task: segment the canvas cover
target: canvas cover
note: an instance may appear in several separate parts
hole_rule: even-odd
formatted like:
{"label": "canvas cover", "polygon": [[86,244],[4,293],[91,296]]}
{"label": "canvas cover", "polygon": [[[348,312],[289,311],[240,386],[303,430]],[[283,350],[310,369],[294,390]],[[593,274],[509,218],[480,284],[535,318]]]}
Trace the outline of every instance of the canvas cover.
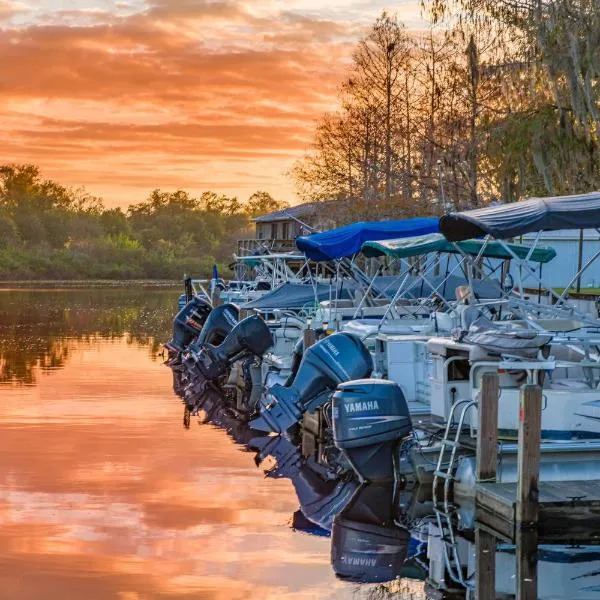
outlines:
{"label": "canvas cover", "polygon": [[[363,244],[362,251],[367,257],[386,255],[396,258],[405,258],[424,255],[435,252],[448,253],[457,253],[461,251],[472,256],[478,256],[483,249],[482,256],[487,258],[512,259],[513,255],[501,244],[497,241],[469,240],[454,243],[449,242],[441,233],[427,235],[408,238],[367,242]],[[529,260],[533,262],[546,263],[553,259],[557,254],[552,247],[536,247],[531,254]],[[512,243],[507,245],[517,257],[524,259],[530,254],[531,248],[526,245]]]}
{"label": "canvas cover", "polygon": [[244,309],[257,309],[261,310],[278,309],[298,310],[315,306],[315,295],[317,302],[328,300],[330,297],[334,298],[347,299],[351,298],[351,290],[356,290],[356,284],[353,282],[344,282],[344,285],[339,285],[337,296],[335,286],[332,291],[329,285],[317,284],[315,293],[315,288],[310,284],[303,284],[285,283],[257,299],[245,304],[240,307]]}
{"label": "canvas cover", "polygon": [[489,235],[499,239],[506,239],[532,232],[592,228],[600,227],[600,191],[591,193],[559,197],[533,198],[526,201],[487,207],[473,210],[448,214],[440,219],[440,231],[449,241],[457,241]]}
{"label": "canvas cover", "polygon": [[309,258],[316,261],[328,261],[350,256],[360,252],[362,245],[366,242],[372,240],[382,240],[416,236],[439,232],[439,218],[417,218],[413,219],[394,220],[375,222],[361,222],[355,223],[335,229],[307,236],[301,236],[296,239],[296,247]]}

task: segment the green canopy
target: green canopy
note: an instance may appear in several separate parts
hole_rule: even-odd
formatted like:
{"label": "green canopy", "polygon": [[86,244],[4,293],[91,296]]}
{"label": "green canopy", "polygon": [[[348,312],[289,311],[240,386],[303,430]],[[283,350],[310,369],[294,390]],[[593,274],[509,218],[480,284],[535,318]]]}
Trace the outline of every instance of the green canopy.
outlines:
{"label": "green canopy", "polygon": [[[427,235],[391,240],[364,242],[361,251],[365,256],[370,257],[385,255],[397,258],[404,258],[423,255],[436,252],[447,253],[463,253],[475,256],[479,255],[484,245],[483,257],[502,259],[512,259],[513,255],[498,241],[489,241],[472,239],[454,243],[450,242],[441,234],[436,233]],[[545,246],[535,248],[529,258],[531,262],[546,263],[550,261],[556,256],[556,252],[553,248]],[[511,243],[506,244],[519,259],[526,259],[531,250],[529,246]]]}

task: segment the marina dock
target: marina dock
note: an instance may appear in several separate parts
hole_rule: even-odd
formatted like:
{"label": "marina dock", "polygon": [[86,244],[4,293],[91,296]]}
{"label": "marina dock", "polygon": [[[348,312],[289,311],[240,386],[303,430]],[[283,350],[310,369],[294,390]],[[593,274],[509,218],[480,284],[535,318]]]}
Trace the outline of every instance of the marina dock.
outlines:
{"label": "marina dock", "polygon": [[[600,544],[600,481],[559,481],[557,482],[543,482],[539,484],[537,529],[539,543],[548,544],[569,544],[573,542],[591,544]],[[477,520],[489,530],[496,532],[503,538],[512,542],[516,542],[518,517],[517,508],[517,483],[478,483],[476,489]]]}

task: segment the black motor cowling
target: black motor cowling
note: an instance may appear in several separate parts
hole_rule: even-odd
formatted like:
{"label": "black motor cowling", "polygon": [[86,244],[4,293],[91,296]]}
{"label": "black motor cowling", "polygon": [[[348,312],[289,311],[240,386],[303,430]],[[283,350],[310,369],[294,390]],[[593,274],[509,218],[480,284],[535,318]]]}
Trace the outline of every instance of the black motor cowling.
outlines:
{"label": "black motor cowling", "polygon": [[390,581],[398,577],[408,554],[410,539],[410,533],[405,529],[395,525],[393,511],[393,485],[363,484],[355,493],[344,509],[335,517],[332,528],[331,561],[334,572],[340,579],[364,583],[374,583]]}
{"label": "black motor cowling", "polygon": [[220,344],[236,325],[239,321],[239,309],[235,304],[227,303],[214,308],[206,320],[203,328],[193,346],[198,347],[207,343],[215,345]]}
{"label": "black motor cowling", "polygon": [[205,344],[196,351],[191,351],[185,361],[190,381],[185,391],[186,401],[192,406],[195,398],[202,393],[206,383],[214,381],[225,375],[232,362],[249,355],[262,356],[273,343],[269,329],[262,319],[255,315],[247,318],[237,323],[225,338],[220,345]]}
{"label": "black motor cowling", "polygon": [[371,355],[359,338],[348,333],[338,333],[321,340],[305,351],[296,376],[290,386],[275,385],[266,391],[260,402],[260,416],[251,422],[251,427],[258,430],[281,433],[286,431],[299,422],[304,412],[314,410],[326,402],[330,394],[340,383],[370,376],[373,367]]}
{"label": "black motor cowling", "polygon": [[294,346],[292,354],[292,362],[290,368],[290,373],[283,387],[287,387],[291,386],[296,376],[300,366],[304,352],[304,339],[302,335],[297,341]]}
{"label": "black motor cowling", "polygon": [[173,335],[170,341],[164,345],[170,351],[179,353],[184,351],[186,348],[201,331],[211,311],[211,304],[204,299],[198,296],[194,296],[176,315],[173,322]]}
{"label": "black motor cowling", "polygon": [[339,385],[333,397],[333,423],[334,443],[344,454],[362,481],[391,481],[394,476],[393,454],[397,443],[411,434],[412,425],[407,403],[399,386],[394,382],[383,380],[368,379],[348,382]]}

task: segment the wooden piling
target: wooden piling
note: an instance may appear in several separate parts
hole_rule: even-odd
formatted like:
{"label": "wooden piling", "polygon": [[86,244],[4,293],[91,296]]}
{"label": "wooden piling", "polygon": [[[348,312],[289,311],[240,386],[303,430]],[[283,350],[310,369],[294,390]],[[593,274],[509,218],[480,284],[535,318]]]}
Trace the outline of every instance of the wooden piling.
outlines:
{"label": "wooden piling", "polygon": [[316,331],[311,327],[313,326],[308,326],[304,331],[303,335],[304,347],[304,351],[316,343]]}
{"label": "wooden piling", "polygon": [[516,600],[537,600],[537,553],[538,539],[537,530],[518,530],[516,541]]}
{"label": "wooden piling", "polygon": [[499,378],[497,373],[489,372],[483,374],[480,397],[478,405],[478,429],[476,463],[476,476],[478,482],[487,481],[496,481],[498,437],[498,412],[499,390]]}
{"label": "wooden piling", "polygon": [[223,302],[220,296],[220,291],[219,289],[215,287],[212,292],[211,297],[211,303],[213,308],[215,308],[223,303]]}
{"label": "wooden piling", "polygon": [[541,431],[542,392],[540,385],[528,384],[521,388],[519,415],[518,446],[518,468],[517,491],[516,518],[517,530],[536,527],[538,522],[539,474]]}
{"label": "wooden piling", "polygon": [[481,599],[492,599],[496,597],[495,588],[495,576],[496,538],[490,533],[477,526],[475,533],[476,555],[476,598]]}

